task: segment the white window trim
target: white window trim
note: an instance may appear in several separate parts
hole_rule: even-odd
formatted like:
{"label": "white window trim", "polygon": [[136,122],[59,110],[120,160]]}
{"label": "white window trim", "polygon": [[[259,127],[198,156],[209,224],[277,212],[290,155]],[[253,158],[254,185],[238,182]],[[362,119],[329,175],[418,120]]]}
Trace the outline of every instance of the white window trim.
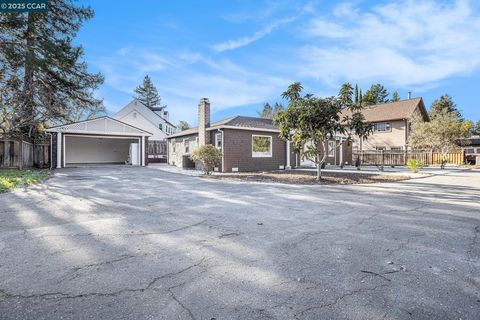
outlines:
{"label": "white window trim", "polygon": [[[223,140],[221,139],[222,135],[222,134],[223,133],[219,132],[215,134],[215,147],[220,150],[223,148]],[[220,136],[221,141],[221,145],[222,146],[218,147],[218,142]]]}
{"label": "white window trim", "polygon": [[[255,158],[269,158],[273,156],[272,144],[273,140],[272,136],[266,135],[252,135],[252,157]],[[263,153],[255,153],[253,150],[253,145],[254,147],[253,140],[256,137],[265,137],[269,138],[270,142],[270,148],[269,146],[270,151],[269,154]]]}
{"label": "white window trim", "polygon": [[[335,153],[336,143],[335,141],[328,141],[328,145],[327,156],[331,158],[331,157],[335,157]],[[330,146],[333,145],[333,147]]]}
{"label": "white window trim", "polygon": [[[387,121],[381,121],[379,122],[375,122],[374,125],[374,132],[384,133],[391,132],[392,130],[391,122]],[[376,125],[381,123],[385,124],[385,130],[376,130]],[[387,128],[388,125],[388,130]]]}
{"label": "white window trim", "polygon": [[[190,153],[190,147],[188,139],[183,139],[183,154],[185,155],[189,155]],[[188,151],[187,153],[186,149],[188,145]]]}

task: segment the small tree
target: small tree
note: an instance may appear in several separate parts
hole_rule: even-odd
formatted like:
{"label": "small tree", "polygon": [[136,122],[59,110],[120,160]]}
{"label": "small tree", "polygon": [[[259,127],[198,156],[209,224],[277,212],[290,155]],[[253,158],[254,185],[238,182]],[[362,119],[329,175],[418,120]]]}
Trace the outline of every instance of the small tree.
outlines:
{"label": "small tree", "polygon": [[190,126],[187,121],[185,121],[181,120],[177,125],[177,129],[181,131],[182,131],[186,130],[190,128]]}
{"label": "small tree", "polygon": [[396,102],[401,100],[400,97],[399,93],[396,91],[392,93],[391,103],[392,102]]}
{"label": "small tree", "polygon": [[458,118],[455,113],[450,112],[446,109],[442,109],[431,113],[431,118],[429,122],[424,122],[422,118],[418,115],[414,116],[411,121],[411,127],[412,131],[407,142],[411,148],[418,149],[426,149],[438,152],[442,155],[442,169],[448,158],[448,153],[458,148],[456,141],[468,135],[468,130]]}
{"label": "small tree", "polygon": [[221,161],[222,154],[220,150],[211,144],[209,144],[196,148],[193,153],[190,157],[191,160],[195,162],[199,162],[202,164],[205,174],[210,175],[216,165],[218,165]]}
{"label": "small tree", "polygon": [[146,75],[143,80],[143,84],[137,87],[134,91],[137,95],[134,97],[141,102],[146,106],[150,108],[160,104],[161,98],[156,88],[148,75]]}
{"label": "small tree", "polygon": [[[335,138],[339,133],[347,137],[345,141],[351,141],[354,134],[360,137],[366,137],[371,131],[371,125],[364,122],[364,118],[360,111],[361,107],[352,102],[353,90],[352,85],[346,84],[343,86],[339,97],[319,98],[309,94],[301,96],[303,88],[299,82],[291,84],[281,97],[289,101],[288,108],[276,116],[275,123],[279,124],[280,132],[280,138],[291,142],[293,149],[301,154],[303,158],[307,158],[315,163],[317,167],[317,181],[321,179],[321,169],[324,164],[328,154],[328,141]],[[342,109],[348,109],[351,115],[341,117],[341,113]]]}

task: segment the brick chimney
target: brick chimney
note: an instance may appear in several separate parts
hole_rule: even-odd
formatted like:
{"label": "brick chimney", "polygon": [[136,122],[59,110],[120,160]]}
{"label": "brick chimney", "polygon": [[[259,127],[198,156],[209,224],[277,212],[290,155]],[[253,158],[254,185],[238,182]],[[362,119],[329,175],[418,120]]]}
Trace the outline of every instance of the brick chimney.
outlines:
{"label": "brick chimney", "polygon": [[199,146],[203,146],[209,143],[209,141],[206,129],[210,126],[210,103],[208,98],[201,98],[198,107],[198,130]]}

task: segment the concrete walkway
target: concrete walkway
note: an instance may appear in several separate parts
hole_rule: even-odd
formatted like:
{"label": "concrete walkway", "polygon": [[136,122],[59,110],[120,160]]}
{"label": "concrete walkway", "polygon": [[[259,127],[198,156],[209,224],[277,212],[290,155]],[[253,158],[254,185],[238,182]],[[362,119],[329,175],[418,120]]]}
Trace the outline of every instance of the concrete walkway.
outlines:
{"label": "concrete walkway", "polygon": [[155,169],[117,166],[100,168],[60,169],[44,185],[0,195],[0,319],[398,319],[478,319],[480,307],[480,172],[455,171],[450,174],[387,184],[370,185],[316,186],[272,185],[208,180]]}

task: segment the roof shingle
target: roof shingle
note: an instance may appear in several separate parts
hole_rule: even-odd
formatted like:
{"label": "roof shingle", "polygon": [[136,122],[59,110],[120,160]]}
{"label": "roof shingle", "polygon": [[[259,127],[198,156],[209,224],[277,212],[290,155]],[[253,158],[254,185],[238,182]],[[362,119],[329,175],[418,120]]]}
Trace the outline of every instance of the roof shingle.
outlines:
{"label": "roof shingle", "polygon": [[[414,99],[402,100],[397,102],[393,102],[381,104],[370,106],[365,108],[362,112],[367,122],[377,122],[391,120],[395,120],[408,119],[412,117],[416,109],[418,108],[426,120],[429,119],[425,109],[422,98],[412,98]],[[343,110],[342,113],[343,116],[351,115],[351,111],[347,110]]]}
{"label": "roof shingle", "polygon": [[[272,120],[254,117],[240,116],[236,116],[229,118],[211,123],[208,129],[214,129],[222,126],[237,127],[240,129],[246,128],[251,129],[276,130],[280,130],[278,126],[274,125]],[[191,128],[170,136],[167,138],[172,138],[176,137],[189,135],[198,133],[198,127],[194,127],[196,128]]]}

